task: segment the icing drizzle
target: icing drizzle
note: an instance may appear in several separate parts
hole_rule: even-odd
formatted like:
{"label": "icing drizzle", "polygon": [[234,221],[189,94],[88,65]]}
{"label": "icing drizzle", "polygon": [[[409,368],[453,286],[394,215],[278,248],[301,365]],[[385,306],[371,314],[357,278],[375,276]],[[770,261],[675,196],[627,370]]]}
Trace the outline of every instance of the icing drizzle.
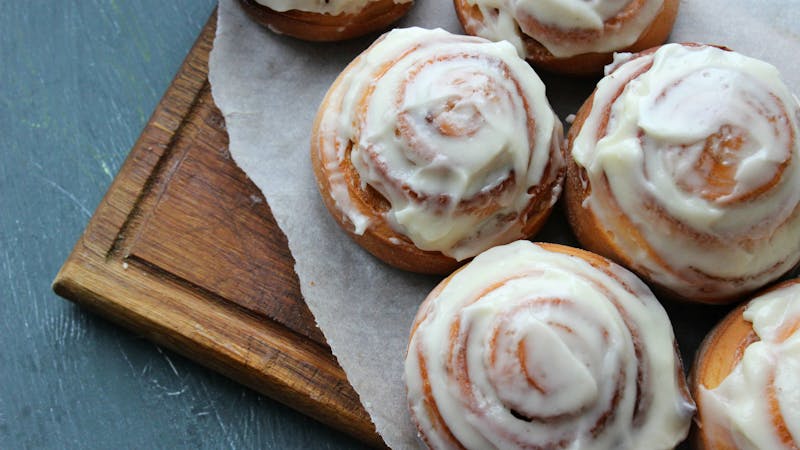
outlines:
{"label": "icing drizzle", "polygon": [[[800,152],[798,104],[772,65],[712,46],[668,44],[655,51],[621,58],[596,88],[592,110],[572,143],[572,158],[585,172],[591,191],[584,204],[614,235],[615,244],[628,256],[630,267],[685,297],[699,300],[728,297],[760,287],[786,272],[800,260]],[[628,221],[620,228],[621,217]]]}
{"label": "icing drizzle", "polygon": [[353,164],[362,189],[373,189],[389,203],[382,216],[394,230],[410,239],[419,249],[439,251],[460,261],[492,246],[524,237],[523,226],[537,204],[550,208],[559,195],[564,163],[560,147],[562,127],[546,100],[543,83],[508,43],[492,43],[481,38],[453,35],[444,30],[397,29],[384,36],[351,64],[328,94],[328,108],[319,116],[319,147],[331,178],[330,193],[340,211],[361,235],[371,224],[371,218],[354,207],[343,166]]}
{"label": "icing drizzle", "polygon": [[569,449],[672,448],[686,436],[694,410],[675,351],[673,334],[667,314],[646,286],[622,267],[546,249],[527,241],[519,241],[484,252],[434,291],[421,306],[412,329],[405,369],[410,409],[424,439],[431,448],[498,448]]}

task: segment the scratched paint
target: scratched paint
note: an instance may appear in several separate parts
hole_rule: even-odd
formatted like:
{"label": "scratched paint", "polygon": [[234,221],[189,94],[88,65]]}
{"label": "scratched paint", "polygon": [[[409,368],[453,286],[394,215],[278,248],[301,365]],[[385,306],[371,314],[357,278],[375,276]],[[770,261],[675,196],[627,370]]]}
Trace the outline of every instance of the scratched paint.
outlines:
{"label": "scratched paint", "polygon": [[0,403],[0,448],[355,448],[357,444],[344,436],[56,297],[50,290],[51,281],[78,238],[214,6],[213,0],[148,0],[134,1],[66,0],[48,3],[13,0],[4,3],[0,21],[0,87],[0,277]]}

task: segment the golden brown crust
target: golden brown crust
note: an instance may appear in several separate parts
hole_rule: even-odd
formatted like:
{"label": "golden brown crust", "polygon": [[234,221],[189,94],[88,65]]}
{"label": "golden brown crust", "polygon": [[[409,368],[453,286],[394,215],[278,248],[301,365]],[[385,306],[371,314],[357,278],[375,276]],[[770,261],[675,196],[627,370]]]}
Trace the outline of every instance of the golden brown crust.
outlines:
{"label": "golden brown crust", "polygon": [[379,0],[368,3],[363,10],[356,14],[344,14],[334,15],[294,10],[283,12],[276,11],[257,3],[253,0],[239,0],[242,7],[252,19],[278,33],[309,41],[340,41],[355,38],[373,32],[385,29],[392,23],[400,19],[411,7],[413,3],[396,3],[392,0]]}
{"label": "golden brown crust", "polygon": [[[709,419],[704,416],[704,407],[699,387],[715,390],[736,367],[742,358],[745,350],[750,344],[759,340],[750,322],[744,320],[743,314],[747,306],[747,302],[740,305],[725,316],[721,322],[714,327],[704,339],[696,354],[694,363],[689,376],[690,389],[697,405],[698,413],[690,438],[697,450],[733,450],[737,448],[729,433],[724,430],[709,425]],[[800,279],[793,279],[773,286],[752,297],[756,298],[769,292],[800,283]]]}
{"label": "golden brown crust", "polygon": [[[391,266],[407,271],[429,274],[449,274],[468,260],[458,261],[438,251],[427,251],[419,249],[409,238],[393,229],[386,219],[384,214],[389,208],[388,202],[383,196],[370,186],[363,188],[358,172],[353,165],[348,155],[341,161],[330,161],[323,150],[324,137],[320,132],[320,124],[326,110],[341,106],[331,104],[331,93],[336,90],[347,72],[359,60],[356,60],[343,71],[331,87],[320,105],[313,127],[311,145],[311,159],[319,190],[326,206],[338,224],[361,246],[375,256]],[[565,175],[565,169],[561,166],[552,165],[553,153],[550,162],[545,169],[542,184],[533,189],[530,201],[522,213],[515,220],[522,222],[522,235],[529,238],[542,228],[552,210],[551,200],[553,191],[561,184]],[[339,208],[331,194],[331,177],[337,175],[333,172],[343,173],[353,208],[363,215],[370,218],[370,224],[362,234],[355,233],[355,227]],[[551,152],[559,154],[559,158],[564,158],[564,150],[560,142],[553,142]]]}
{"label": "golden brown crust", "polygon": [[[340,227],[346,231],[348,235],[371,254],[392,266],[404,270],[422,273],[441,274],[448,273],[459,266],[459,262],[438,252],[429,252],[420,250],[405,237],[393,231],[382,217],[376,213],[377,205],[366,202],[354,202],[359,211],[373,218],[373,222],[363,234],[354,233],[354,226],[338,209],[333,198],[330,194],[330,172],[326,170],[322,157],[317,145],[312,143],[311,154],[312,164],[320,193],[327,208]],[[318,142],[316,123],[311,142]]]}
{"label": "golden brown crust", "polygon": [[[439,252],[424,251],[417,248],[409,239],[393,230],[386,221],[381,213],[386,208],[385,199],[372,189],[367,194],[360,187],[357,172],[350,163],[349,157],[345,161],[349,166],[346,172],[350,174],[348,189],[353,199],[354,206],[361,213],[371,218],[372,223],[363,234],[354,233],[354,226],[339,210],[331,194],[331,171],[326,168],[326,161],[321,147],[320,124],[325,110],[330,107],[330,95],[342,81],[344,75],[339,75],[321,104],[313,125],[311,145],[311,160],[320,193],[327,208],[340,227],[344,229],[351,238],[376,257],[390,265],[399,269],[421,273],[438,274],[449,274],[462,263]],[[341,73],[343,74],[351,68],[354,62]]]}
{"label": "golden brown crust", "polygon": [[[531,37],[521,33],[528,57],[528,61],[538,68],[557,73],[579,76],[591,76],[602,75],[604,66],[612,62],[614,52],[601,53],[587,53],[564,58],[557,58],[540,43]],[[673,27],[679,8],[680,0],[665,0],[661,10],[650,24],[633,44],[627,47],[615,50],[615,52],[638,52],[665,43]],[[477,29],[469,24],[482,22],[484,18],[478,7],[467,3],[467,0],[453,0],[457,15],[465,31],[469,34],[477,35]]]}
{"label": "golden brown crust", "polygon": [[[622,88],[608,104],[595,104],[595,91],[584,103],[579,110],[565,140],[565,146],[567,150],[567,174],[565,182],[565,203],[568,221],[576,236],[583,247],[611,259],[635,272],[647,282],[656,294],[678,301],[717,304],[726,304],[735,302],[753,291],[751,290],[721,295],[712,288],[710,282],[715,280],[700,278],[685,278],[686,274],[670,267],[663,259],[648,243],[637,225],[626,215],[621,212],[610,192],[608,180],[593,187],[589,182],[585,170],[571,157],[574,142],[594,108],[601,108],[605,111],[598,125],[598,136],[604,136],[610,113],[611,105],[622,92]],[[648,272],[627,253],[619,242],[625,240],[628,248],[634,247],[647,254],[647,258],[657,263],[661,270],[667,271],[699,288],[694,297],[688,297],[656,281],[656,274]],[[595,188],[595,194],[606,200],[610,208],[619,213],[605,217],[611,223],[602,223],[593,210],[584,206],[592,193]],[[656,52],[661,47],[654,47],[633,55],[633,59]],[[630,77],[634,78],[650,68],[649,64]],[[706,44],[688,43],[680,44],[689,47],[701,47]],[[714,46],[723,50],[730,51],[727,47]],[[738,279],[732,278],[730,282],[738,282]],[[712,182],[720,177],[713,178]]]}
{"label": "golden brown crust", "polygon": [[742,304],[732,311],[707,335],[696,354],[695,361],[690,374],[690,388],[698,408],[698,417],[690,435],[697,449],[703,450],[708,449],[732,450],[736,448],[727,435],[712,432],[709,427],[700,428],[698,424],[702,424],[704,411],[699,388],[703,386],[709,389],[717,387],[732,371],[741,358],[744,348],[754,341],[756,337],[751,324],[743,319],[742,315],[746,305]]}

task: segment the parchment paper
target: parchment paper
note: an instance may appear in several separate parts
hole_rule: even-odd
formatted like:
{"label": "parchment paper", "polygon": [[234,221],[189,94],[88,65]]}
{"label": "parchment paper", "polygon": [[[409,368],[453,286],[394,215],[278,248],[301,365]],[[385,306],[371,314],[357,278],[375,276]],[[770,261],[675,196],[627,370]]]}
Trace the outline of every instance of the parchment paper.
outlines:
{"label": "parchment paper", "polygon": [[[440,279],[404,273],[386,266],[358,247],[339,229],[322,203],[314,181],[309,156],[310,129],[317,107],[331,83],[344,67],[373,41],[376,35],[346,43],[332,44],[307,43],[275,34],[249,21],[234,0],[220,0],[218,29],[210,61],[210,78],[214,100],[225,116],[233,158],[263,192],[278,223],[287,236],[304,297],[340,363],[387,444],[393,448],[413,448],[419,444],[407,413],[402,375],[404,352],[410,326],[418,305]],[[794,93],[800,89],[800,27],[799,0],[762,1],[730,0],[683,0],[677,23],[670,40],[717,43],[776,64]],[[461,32],[450,0],[418,0],[411,13],[396,26],[442,27],[452,32]],[[562,120],[576,111],[595,83],[544,75],[550,100]],[[536,239],[574,244],[562,218],[556,217]]]}

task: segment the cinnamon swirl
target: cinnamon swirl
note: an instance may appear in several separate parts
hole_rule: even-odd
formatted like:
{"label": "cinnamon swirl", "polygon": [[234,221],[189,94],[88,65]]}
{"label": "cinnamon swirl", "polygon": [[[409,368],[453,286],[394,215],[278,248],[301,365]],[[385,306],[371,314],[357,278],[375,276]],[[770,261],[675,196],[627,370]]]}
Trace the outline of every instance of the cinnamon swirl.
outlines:
{"label": "cinnamon swirl", "polygon": [[639,51],[661,44],[667,39],[677,15],[679,0],[453,0],[460,21],[467,33],[495,40],[507,40],[513,43],[521,55],[538,67],[557,72],[577,75],[600,74],[604,66],[612,61],[612,54],[619,51],[632,52]]}
{"label": "cinnamon swirl", "polygon": [[339,41],[353,38],[384,29],[402,17],[411,8],[413,0],[240,0],[241,4],[250,17],[275,32],[310,41]]}
{"label": "cinnamon swirl", "polygon": [[692,373],[692,389],[698,404],[698,426],[693,435],[698,449],[776,449],[797,450],[800,446],[800,344],[800,281],[793,280],[773,288],[731,312],[705,339],[698,353]]}
{"label": "cinnamon swirl", "polygon": [[432,448],[525,449],[669,449],[685,438],[694,412],[667,314],[645,284],[627,270],[599,256],[566,246],[519,241],[488,250],[438,285],[420,307],[412,327],[405,365],[410,411],[423,439]]}
{"label": "cinnamon swirl", "polygon": [[697,44],[670,44],[638,54],[622,55],[579,112],[568,137],[567,209],[571,225],[583,246],[619,262],[673,296],[692,301],[712,303],[730,302],[775,280],[799,263],[800,253],[800,104],[781,80],[778,70],[769,64],[722,48]]}
{"label": "cinnamon swirl", "polygon": [[332,86],[321,105],[313,129],[311,149],[312,162],[324,202],[336,220],[359,244],[387,263],[406,270],[428,273],[449,273],[461,262],[492,246],[530,236],[539,229],[560,194],[564,171],[561,124],[549,106],[541,80],[508,43],[495,43],[479,38],[451,34],[445,31],[414,28],[388,32],[347,67]]}

